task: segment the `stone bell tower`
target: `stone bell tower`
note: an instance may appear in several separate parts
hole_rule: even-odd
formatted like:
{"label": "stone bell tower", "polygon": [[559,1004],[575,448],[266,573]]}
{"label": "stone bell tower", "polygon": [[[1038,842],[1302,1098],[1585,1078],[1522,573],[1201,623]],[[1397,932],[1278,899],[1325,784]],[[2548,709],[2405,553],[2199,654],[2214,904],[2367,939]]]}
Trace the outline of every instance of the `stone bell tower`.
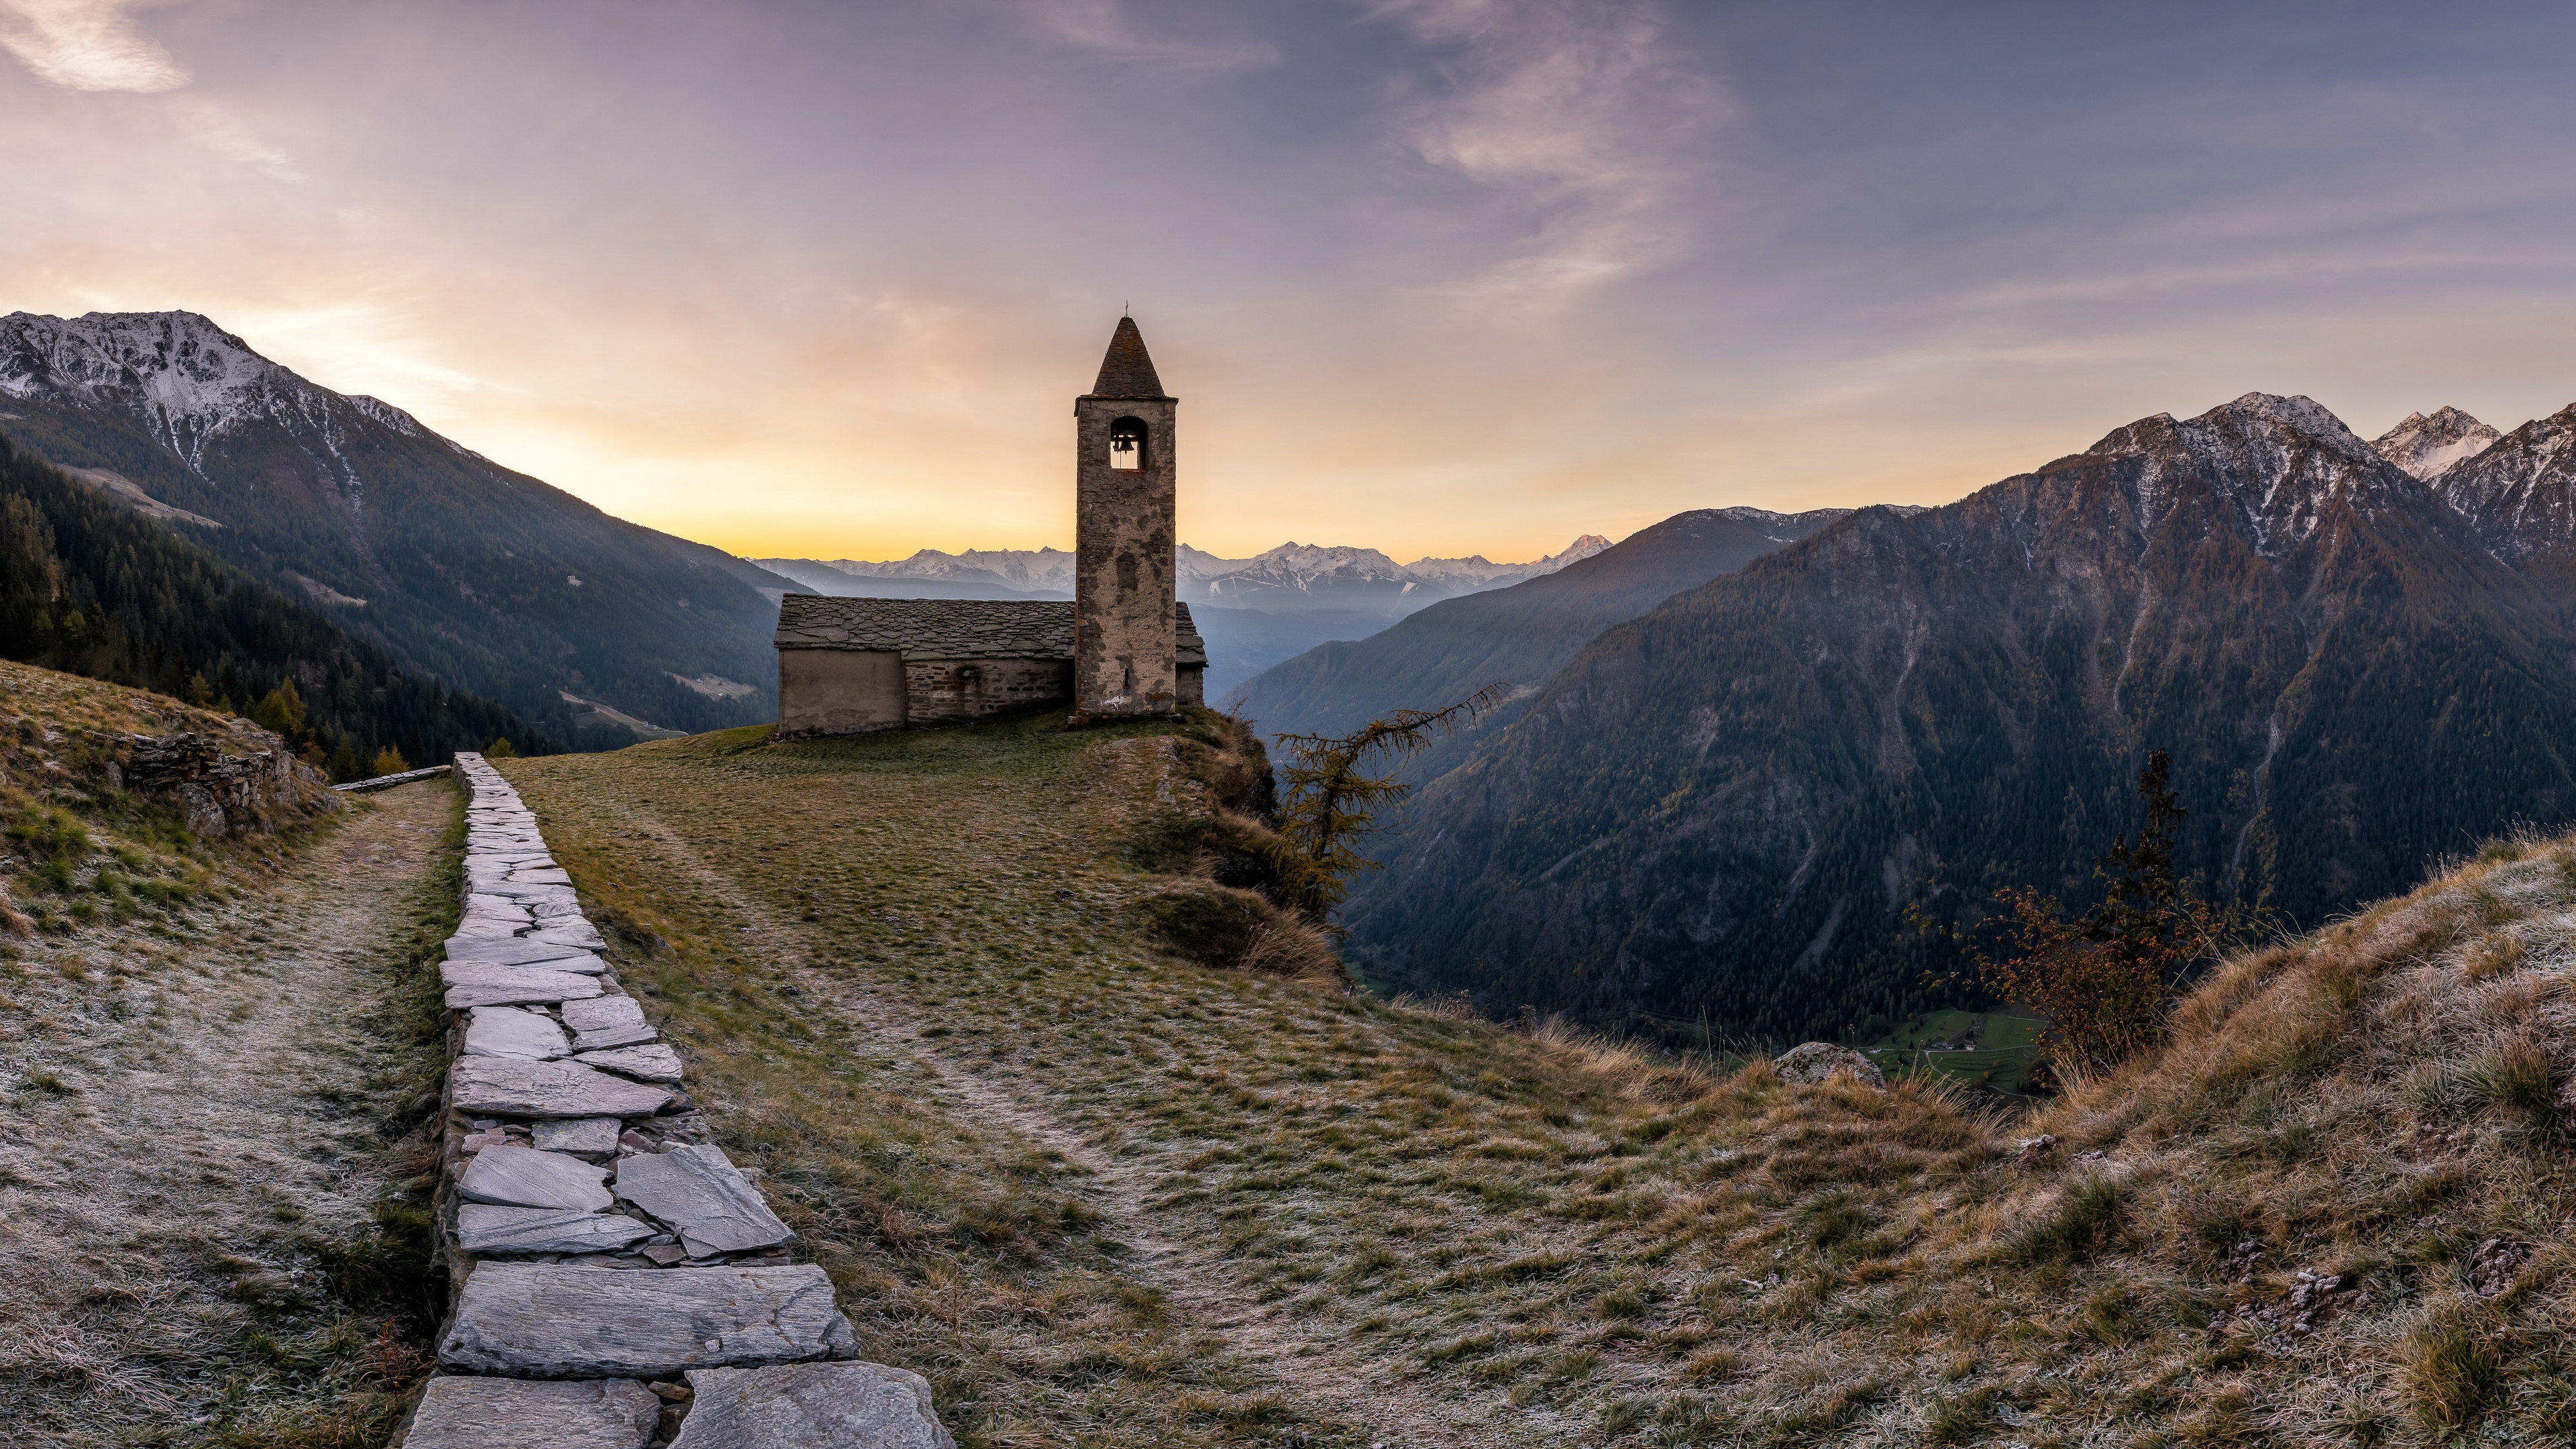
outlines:
{"label": "stone bell tower", "polygon": [[1077,398],[1077,512],[1074,721],[1173,713],[1177,706],[1175,619],[1176,476],[1174,439],[1177,399],[1165,394],[1134,320],[1121,317],[1092,392]]}

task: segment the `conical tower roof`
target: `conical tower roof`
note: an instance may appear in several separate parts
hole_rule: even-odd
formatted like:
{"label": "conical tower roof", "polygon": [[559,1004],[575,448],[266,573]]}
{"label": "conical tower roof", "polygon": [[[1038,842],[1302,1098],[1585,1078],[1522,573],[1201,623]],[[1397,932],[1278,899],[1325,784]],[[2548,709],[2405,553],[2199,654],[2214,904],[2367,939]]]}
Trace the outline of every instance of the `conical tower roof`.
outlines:
{"label": "conical tower roof", "polygon": [[1166,398],[1140,332],[1132,317],[1122,317],[1110,342],[1094,388],[1088,396],[1099,398],[1157,400]]}

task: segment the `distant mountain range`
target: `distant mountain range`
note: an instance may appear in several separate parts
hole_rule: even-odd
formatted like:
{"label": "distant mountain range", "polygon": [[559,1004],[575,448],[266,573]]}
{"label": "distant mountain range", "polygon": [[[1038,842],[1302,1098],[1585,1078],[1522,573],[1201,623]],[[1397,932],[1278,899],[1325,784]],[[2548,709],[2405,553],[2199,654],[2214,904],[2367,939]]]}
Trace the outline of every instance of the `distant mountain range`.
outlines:
{"label": "distant mountain range", "polygon": [[405,666],[502,702],[559,741],[593,746],[774,718],[773,601],[796,584],[715,549],[626,522],[438,436],[401,410],[371,398],[341,395],[302,379],[196,313],[92,314],[69,320],[17,312],[0,319],[0,433],[194,539],[262,581],[309,601],[350,632],[380,644]]}
{"label": "distant mountain range", "polygon": [[[2453,409],[2414,418],[2369,444],[2309,399],[2252,394],[2187,421],[2160,414],[1943,508],[1856,511],[1598,633],[1431,779],[1345,913],[1355,951],[1390,985],[1472,992],[1491,1009],[1564,1008],[1606,1023],[1682,1018],[1775,1038],[1870,1034],[1933,1000],[1925,972],[1951,962],[1901,916],[1910,904],[1963,920],[2006,884],[2086,896],[2092,857],[2137,818],[2128,787],[2146,749],[2168,749],[2188,808],[2182,863],[2209,888],[2307,923],[2414,882],[2430,859],[2520,823],[2558,829],[2576,809],[2576,408],[2501,435]],[[1377,706],[1367,675],[1406,677],[1407,703],[1440,703],[1525,647],[1543,663],[1558,645],[1521,612],[1449,633],[1430,610],[1356,651],[1342,645],[1290,662],[1246,688],[1265,719],[1334,728]]]}
{"label": "distant mountain range", "polygon": [[[1584,535],[1558,553],[1527,563],[1496,564],[1482,557],[1424,558],[1403,566],[1376,549],[1287,543],[1251,558],[1229,559],[1183,545],[1176,550],[1179,598],[1194,605],[1193,615],[1209,645],[1208,690],[1216,698],[1269,666],[1331,639],[1367,637],[1393,621],[1440,602],[1549,575],[1612,547],[1599,535]],[[1038,550],[970,550],[956,555],[929,549],[897,561],[760,559],[757,566],[830,595],[918,598],[1072,598],[1072,553],[1046,547]]]}

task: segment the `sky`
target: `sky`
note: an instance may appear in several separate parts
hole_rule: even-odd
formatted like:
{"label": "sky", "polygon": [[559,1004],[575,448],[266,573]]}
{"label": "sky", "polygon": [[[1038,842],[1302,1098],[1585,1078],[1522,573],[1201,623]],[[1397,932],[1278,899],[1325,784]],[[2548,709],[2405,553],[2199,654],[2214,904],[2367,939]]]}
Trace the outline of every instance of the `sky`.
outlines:
{"label": "sky", "polygon": [[323,386],[385,398],[473,449],[632,519],[751,556],[894,558],[922,548],[1071,546],[1071,413],[1122,310],[1132,308],[1180,412],[1181,536],[1226,557],[1294,541],[1518,561],[1698,507],[1942,503],[2160,411],[2188,416],[2250,390],[2312,395],[2366,436],[2448,403],[2505,428],[2576,402],[2576,8],[2555,4],[1656,3],[1642,0],[927,0],[911,3],[0,0],[0,312],[196,310]]}

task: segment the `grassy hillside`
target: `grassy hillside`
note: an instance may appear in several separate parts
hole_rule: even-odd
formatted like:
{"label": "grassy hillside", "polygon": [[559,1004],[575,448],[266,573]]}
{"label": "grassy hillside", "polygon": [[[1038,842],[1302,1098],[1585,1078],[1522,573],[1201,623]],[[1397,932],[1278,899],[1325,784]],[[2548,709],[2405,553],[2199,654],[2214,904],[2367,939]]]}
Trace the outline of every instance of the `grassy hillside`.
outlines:
{"label": "grassy hillside", "polygon": [[2428,1444],[2464,1427],[2503,1443],[2576,1425],[2560,1222],[2574,1209],[2557,1107],[2576,843],[2512,845],[2352,922],[2231,966],[2188,1004],[2173,1051],[2004,1131],[1927,1084],[1786,1086],[1762,1065],[1719,1078],[1584,1043],[1172,960],[1141,930],[1137,901],[1192,884],[1130,863],[1160,817],[1211,805],[1188,730],[1140,723],[1078,734],[1040,717],[970,730],[775,745],[758,729],[504,766],[619,945],[621,973],[690,1063],[694,1094],[845,1291],[871,1356],[927,1374],[960,1444]]}
{"label": "grassy hillside", "polygon": [[267,801],[265,823],[216,840],[193,835],[168,801],[117,787],[100,733],[198,731],[236,754],[278,747],[248,724],[134,690],[12,663],[0,667],[0,1067],[0,1443],[37,1449],[156,1445],[179,1449],[353,1449],[382,1444],[421,1373],[438,1310],[428,1263],[427,1207],[445,1030],[435,960],[456,918],[461,799],[442,781],[355,801],[305,788]]}

